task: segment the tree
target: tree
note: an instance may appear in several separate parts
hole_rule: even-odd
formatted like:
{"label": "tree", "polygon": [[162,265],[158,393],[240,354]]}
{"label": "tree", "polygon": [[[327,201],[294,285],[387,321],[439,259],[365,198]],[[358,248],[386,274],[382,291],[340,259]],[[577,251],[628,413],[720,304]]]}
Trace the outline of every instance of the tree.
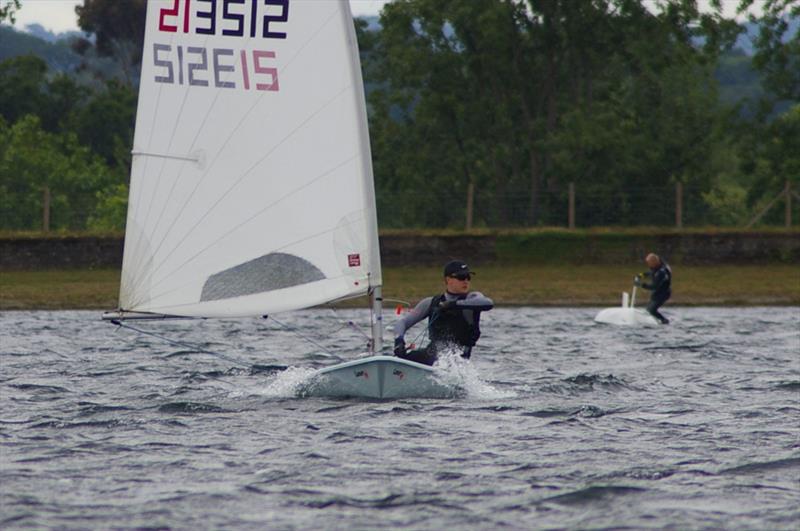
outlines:
{"label": "tree", "polygon": [[41,228],[43,191],[46,186],[51,192],[51,226],[56,229],[85,229],[88,218],[93,214],[97,200],[97,191],[109,189],[119,184],[119,175],[114,173],[96,156],[79,144],[74,134],[55,134],[44,131],[38,118],[28,114],[11,125],[0,118],[0,208],[4,216],[2,222],[3,228],[31,230]]}
{"label": "tree", "polygon": [[[753,138],[749,149],[745,153],[743,164],[746,173],[754,177],[747,195],[748,205],[757,210],[778,194],[788,180],[796,194],[800,189],[800,104],[796,104],[787,112],[758,130],[758,138]],[[779,223],[783,215],[775,208],[764,219],[768,222]]]}
{"label": "tree", "polygon": [[122,67],[125,79],[129,85],[133,84],[134,77],[141,60],[145,29],[147,0],[84,0],[84,5],[75,6],[79,25],[84,31],[95,34],[97,51],[102,55],[115,58]]}
{"label": "tree", "polygon": [[7,20],[13,24],[15,21],[15,15],[16,11],[20,9],[21,5],[21,0],[4,0],[0,2],[0,22]]}
{"label": "tree", "polygon": [[112,80],[108,82],[103,90],[96,92],[76,118],[75,131],[81,142],[106,161],[109,165],[123,168],[126,174],[128,172],[129,158],[128,154],[133,143],[133,137],[136,107],[136,94],[130,86]]}
{"label": "tree", "polygon": [[[750,15],[750,21],[759,25],[759,33],[756,43],[756,53],[753,60],[754,66],[766,75],[766,85],[779,99],[800,101],[800,32],[796,32],[791,39],[787,39],[788,19],[800,17],[800,4],[793,0],[764,0],[762,17],[758,18],[754,15]],[[756,0],[741,0],[739,13],[744,13],[754,4]]]}
{"label": "tree", "polygon": [[41,58],[29,55],[10,58],[0,64],[0,113],[9,123],[13,123],[23,116],[30,114],[35,114],[44,106],[47,68],[47,64]]}
{"label": "tree", "polygon": [[88,89],[78,85],[74,78],[66,74],[51,75],[44,60],[35,56],[27,55],[12,58],[0,63],[0,113],[10,124],[25,116],[31,114],[39,116],[42,126],[46,131],[53,132],[65,131],[74,129],[75,118],[85,104],[88,97]]}
{"label": "tree", "polygon": [[[662,0],[653,5],[639,0],[473,0],[398,0],[384,7],[381,17],[382,30],[370,47],[372,52],[364,74],[376,88],[370,95],[371,124],[379,202],[384,192],[395,201],[417,205],[409,219],[450,226],[463,220],[462,199],[469,184],[478,185],[481,222],[491,225],[557,223],[566,217],[566,184],[572,181],[630,196],[634,189],[654,188],[660,195],[677,181],[707,189],[712,179],[704,164],[714,139],[712,132],[720,114],[712,72],[718,55],[729,47],[739,29],[716,11],[701,15],[694,0]],[[619,222],[667,221],[666,217],[644,207],[638,215],[618,207],[622,203],[647,204],[633,196],[620,201],[607,192],[604,207]],[[586,204],[588,215],[599,205]]]}

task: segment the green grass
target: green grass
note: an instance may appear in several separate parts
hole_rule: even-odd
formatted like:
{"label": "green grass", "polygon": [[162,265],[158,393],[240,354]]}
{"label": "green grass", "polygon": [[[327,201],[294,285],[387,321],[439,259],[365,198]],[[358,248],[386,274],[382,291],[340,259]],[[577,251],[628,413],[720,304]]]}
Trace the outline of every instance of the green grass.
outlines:
{"label": "green grass", "polygon": [[[640,269],[627,266],[599,265],[565,266],[561,265],[507,266],[491,266],[478,268],[472,287],[493,298],[500,305],[614,305],[619,303],[622,291],[630,291],[633,277]],[[673,297],[669,303],[685,305],[800,305],[800,267],[785,265],[762,266],[718,266],[714,267],[674,266]],[[412,302],[441,291],[443,285],[437,268],[392,268],[384,271],[384,297],[405,299]],[[644,292],[639,301],[649,296]]]}
{"label": "green grass", "polygon": [[[562,265],[521,265],[499,266],[478,267],[472,289],[480,290],[501,305],[581,305],[602,306],[619,304],[621,292],[630,290],[632,277],[641,270],[635,266],[593,265],[566,266]],[[793,265],[737,266],[674,266],[673,297],[669,304],[678,305],[800,305],[800,267]],[[116,307],[119,287],[120,272],[116,269],[104,270],[63,270],[0,272],[0,310],[112,309]],[[404,267],[400,268],[384,268],[384,296],[388,308],[395,304],[391,299],[397,299],[413,303],[426,296],[441,292],[443,285],[438,267]],[[343,304],[348,306],[365,305],[364,300],[354,300]]]}
{"label": "green grass", "polygon": [[57,270],[0,272],[0,310],[20,310],[37,309],[48,310],[71,309],[112,309],[116,307],[119,289],[120,271],[116,269],[103,269],[101,270]]}

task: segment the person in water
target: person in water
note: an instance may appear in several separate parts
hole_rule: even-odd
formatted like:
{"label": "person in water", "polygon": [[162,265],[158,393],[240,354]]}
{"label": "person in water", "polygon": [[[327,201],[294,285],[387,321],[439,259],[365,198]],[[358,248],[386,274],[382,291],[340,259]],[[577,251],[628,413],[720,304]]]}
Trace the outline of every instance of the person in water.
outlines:
{"label": "person in water", "polygon": [[[672,272],[670,266],[656,254],[651,253],[646,256],[645,261],[650,271],[637,275],[634,279],[634,285],[639,286],[645,289],[652,291],[649,303],[646,310],[657,319],[662,324],[668,324],[669,320],[661,314],[658,310],[671,296],[671,288]],[[643,277],[652,279],[649,283],[643,282]]]}
{"label": "person in water", "polygon": [[[473,273],[463,261],[455,260],[446,264],[444,268],[445,293],[423,299],[403,318],[397,321],[394,328],[395,336],[394,354],[401,358],[432,366],[437,359],[439,352],[455,347],[460,350],[463,358],[470,358],[472,348],[480,336],[480,313],[493,309],[493,301],[479,292],[470,290],[470,283]],[[407,351],[404,336],[407,330],[425,318],[428,318],[428,331],[430,342],[427,348]]]}

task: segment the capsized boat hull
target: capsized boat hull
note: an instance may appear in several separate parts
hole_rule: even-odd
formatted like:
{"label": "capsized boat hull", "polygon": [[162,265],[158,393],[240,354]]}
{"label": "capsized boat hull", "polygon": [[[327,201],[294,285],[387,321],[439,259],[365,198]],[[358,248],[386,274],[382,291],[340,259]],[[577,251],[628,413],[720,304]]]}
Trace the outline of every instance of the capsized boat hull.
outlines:
{"label": "capsized boat hull", "polygon": [[370,356],[319,370],[312,378],[302,394],[306,396],[327,397],[353,397],[383,399],[402,398],[449,398],[458,395],[458,389],[441,383],[436,379],[433,369],[429,366],[391,356]]}
{"label": "capsized boat hull", "polygon": [[596,316],[594,320],[601,323],[625,326],[658,326],[659,324],[655,318],[644,310],[628,307],[615,307],[601,310]]}

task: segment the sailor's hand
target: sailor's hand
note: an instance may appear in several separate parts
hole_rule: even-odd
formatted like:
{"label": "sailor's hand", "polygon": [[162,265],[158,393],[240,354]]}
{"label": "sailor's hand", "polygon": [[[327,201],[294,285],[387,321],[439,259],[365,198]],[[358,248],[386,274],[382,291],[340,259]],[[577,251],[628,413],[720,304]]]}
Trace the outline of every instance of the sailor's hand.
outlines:
{"label": "sailor's hand", "polygon": [[401,337],[395,338],[394,348],[394,352],[395,356],[403,356],[406,352],[405,340]]}
{"label": "sailor's hand", "polygon": [[640,275],[636,275],[633,280],[633,282],[634,286],[639,287],[641,286],[642,282],[642,276]]}
{"label": "sailor's hand", "polygon": [[451,301],[444,300],[439,303],[439,307],[442,311],[446,311],[451,310],[456,308],[457,300],[458,299],[454,300],[449,300]]}

